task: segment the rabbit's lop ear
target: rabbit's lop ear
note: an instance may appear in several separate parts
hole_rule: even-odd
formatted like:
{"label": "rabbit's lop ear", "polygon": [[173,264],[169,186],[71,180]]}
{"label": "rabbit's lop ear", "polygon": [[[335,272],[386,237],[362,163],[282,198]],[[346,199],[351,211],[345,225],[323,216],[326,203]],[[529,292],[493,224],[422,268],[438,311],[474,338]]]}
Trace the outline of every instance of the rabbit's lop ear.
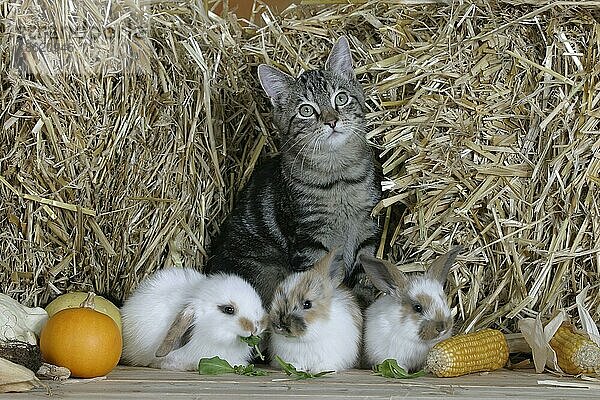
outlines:
{"label": "rabbit's lop ear", "polygon": [[362,254],[359,257],[359,261],[373,284],[376,288],[389,295],[398,296],[402,288],[406,286],[407,282],[406,276],[391,262],[379,259],[375,257]]}
{"label": "rabbit's lop ear", "polygon": [[165,337],[155,353],[155,357],[163,357],[167,355],[172,351],[184,346],[189,340],[193,329],[194,311],[192,305],[187,305],[183,310],[179,312],[169,329]]}
{"label": "rabbit's lop ear", "polygon": [[335,287],[339,286],[345,278],[345,266],[343,256],[343,249],[336,247],[324,256],[316,263],[314,268],[324,276],[329,277]]}
{"label": "rabbit's lop ear", "polygon": [[442,284],[442,286],[445,284],[449,271],[455,260],[458,254],[462,251],[463,247],[459,245],[454,247],[448,252],[436,258],[428,269],[426,274],[433,279],[436,280]]}

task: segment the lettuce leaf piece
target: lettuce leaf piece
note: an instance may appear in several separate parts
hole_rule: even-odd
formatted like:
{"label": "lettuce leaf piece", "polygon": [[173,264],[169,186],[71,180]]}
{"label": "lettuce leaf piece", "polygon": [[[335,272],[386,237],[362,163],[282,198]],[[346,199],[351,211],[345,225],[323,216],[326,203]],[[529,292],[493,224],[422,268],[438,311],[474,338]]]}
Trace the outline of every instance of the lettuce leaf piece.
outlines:
{"label": "lettuce leaf piece", "polygon": [[397,360],[391,359],[387,359],[380,364],[378,364],[373,367],[373,371],[375,375],[381,376],[389,378],[401,379],[414,378],[426,375],[426,371],[422,370],[412,373],[406,372],[402,367],[398,365]]}

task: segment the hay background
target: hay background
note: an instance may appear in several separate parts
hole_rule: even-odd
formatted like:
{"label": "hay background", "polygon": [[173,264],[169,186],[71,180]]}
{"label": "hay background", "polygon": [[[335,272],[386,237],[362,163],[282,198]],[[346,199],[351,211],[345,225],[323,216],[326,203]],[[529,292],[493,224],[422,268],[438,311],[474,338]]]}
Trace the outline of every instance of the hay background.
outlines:
{"label": "hay background", "polygon": [[[378,147],[385,172],[385,199],[378,209],[387,219],[379,254],[392,258],[407,270],[418,270],[435,255],[458,243],[467,247],[448,281],[460,331],[492,326],[514,331],[517,319],[565,307],[573,315],[575,294],[591,284],[586,303],[596,321],[600,320],[600,220],[598,191],[600,163],[600,2],[480,1],[473,2],[393,1],[292,7],[276,17],[258,3],[252,22],[205,14],[203,2],[113,2],[110,8],[98,0],[81,1],[72,11],[63,2],[32,0],[19,3],[0,0],[2,18],[0,78],[0,289],[28,305],[42,305],[66,290],[93,290],[122,299],[144,277],[161,267],[185,265],[202,268],[208,244],[235,200],[235,194],[261,158],[277,150],[277,136],[271,127],[269,106],[256,80],[256,65],[265,61],[294,73],[322,65],[333,41],[343,33],[349,37],[358,73],[368,95],[370,140]],[[41,53],[29,50],[34,41],[55,47]],[[52,32],[51,36],[33,37],[35,32]]]}

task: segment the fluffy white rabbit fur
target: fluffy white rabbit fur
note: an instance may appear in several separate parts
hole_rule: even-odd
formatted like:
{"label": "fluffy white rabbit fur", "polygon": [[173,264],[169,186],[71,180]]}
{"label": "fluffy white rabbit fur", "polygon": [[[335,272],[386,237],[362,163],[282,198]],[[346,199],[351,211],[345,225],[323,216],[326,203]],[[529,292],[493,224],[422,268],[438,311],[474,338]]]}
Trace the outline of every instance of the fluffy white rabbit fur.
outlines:
{"label": "fluffy white rabbit fur", "polygon": [[[350,292],[340,286],[344,271],[341,253],[335,252],[327,255],[311,269],[291,275],[282,282],[276,291],[271,308],[270,315],[272,330],[269,349],[272,356],[277,356],[301,370],[316,372],[327,370],[339,371],[354,367],[358,362],[361,341],[362,319],[359,307]],[[313,304],[309,309],[304,309],[303,304],[307,300]],[[279,366],[274,359],[272,365]]]}
{"label": "fluffy white rabbit fur", "polygon": [[[365,314],[365,354],[369,365],[379,364],[387,359],[394,359],[407,371],[419,370],[423,366],[430,348],[438,342],[449,337],[451,333],[451,326],[440,335],[431,340],[425,341],[418,334],[420,329],[421,319],[402,314],[398,306],[398,300],[391,295],[384,295],[368,308]],[[409,297],[422,294],[443,293],[442,286],[434,282],[424,280],[409,290]],[[452,317],[445,300],[438,295],[432,295],[431,297],[435,304],[432,308],[436,313],[440,311],[446,320]],[[429,310],[423,315],[424,319],[433,318],[434,311]]]}
{"label": "fluffy white rabbit fur", "polygon": [[[142,282],[130,298],[126,300],[121,310],[123,323],[123,347],[122,362],[129,365],[144,366],[173,370],[196,370],[200,359],[206,357],[219,356],[233,365],[248,364],[251,354],[251,348],[239,338],[260,334],[266,326],[267,320],[260,298],[250,284],[238,276],[221,274],[207,276],[195,270],[187,268],[173,268],[159,271]],[[233,314],[225,313],[233,310]]]}
{"label": "fluffy white rabbit fur", "polygon": [[407,371],[415,371],[423,368],[429,351],[436,343],[451,336],[453,323],[453,319],[443,287],[448,271],[460,249],[456,248],[435,261],[425,274],[405,275],[392,264],[373,258],[360,258],[365,270],[374,283],[384,294],[365,311],[364,358],[370,367],[387,359],[394,359]]}

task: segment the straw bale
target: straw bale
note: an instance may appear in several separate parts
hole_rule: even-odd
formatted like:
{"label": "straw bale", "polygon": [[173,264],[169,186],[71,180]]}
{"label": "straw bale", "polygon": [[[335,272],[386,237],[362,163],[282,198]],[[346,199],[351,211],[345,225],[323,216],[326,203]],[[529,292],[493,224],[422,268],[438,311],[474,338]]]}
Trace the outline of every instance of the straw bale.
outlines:
{"label": "straw bale", "polygon": [[271,124],[270,108],[256,80],[256,65],[265,61],[293,74],[322,65],[334,39],[347,34],[368,99],[369,139],[377,149],[383,166],[385,198],[376,209],[386,223],[379,254],[397,262],[405,270],[422,270],[424,263],[458,243],[466,247],[449,279],[450,294],[457,313],[458,330],[468,331],[488,325],[514,331],[517,319],[542,313],[545,317],[563,306],[573,315],[576,293],[591,285],[586,303],[595,321],[600,320],[600,196],[597,187],[600,183],[600,1],[326,1],[306,0],[276,15],[258,1],[249,21],[227,12],[221,16],[206,11],[204,1],[128,2],[30,0],[21,2],[0,1],[3,20],[0,109],[0,289],[29,305],[42,305],[65,290],[94,290],[122,299],[143,277],[160,268],[184,265],[202,268],[210,241],[257,163],[277,151],[278,137]]}

